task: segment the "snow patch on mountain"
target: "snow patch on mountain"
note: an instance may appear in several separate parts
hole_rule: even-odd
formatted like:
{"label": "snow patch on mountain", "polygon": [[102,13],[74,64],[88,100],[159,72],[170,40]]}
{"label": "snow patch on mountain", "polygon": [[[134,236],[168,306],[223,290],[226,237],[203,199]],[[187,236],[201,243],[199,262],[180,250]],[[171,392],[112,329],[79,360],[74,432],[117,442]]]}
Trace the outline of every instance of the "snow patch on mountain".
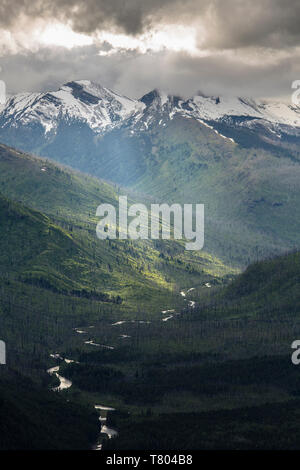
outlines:
{"label": "snow patch on mountain", "polygon": [[222,119],[227,116],[243,117],[254,118],[268,121],[273,123],[284,124],[295,127],[300,127],[300,108],[296,106],[292,106],[284,103],[271,103],[260,101],[255,101],[249,98],[229,97],[215,97],[195,96],[187,102],[187,106],[185,107],[186,113],[191,114],[195,117],[210,121],[217,121]]}

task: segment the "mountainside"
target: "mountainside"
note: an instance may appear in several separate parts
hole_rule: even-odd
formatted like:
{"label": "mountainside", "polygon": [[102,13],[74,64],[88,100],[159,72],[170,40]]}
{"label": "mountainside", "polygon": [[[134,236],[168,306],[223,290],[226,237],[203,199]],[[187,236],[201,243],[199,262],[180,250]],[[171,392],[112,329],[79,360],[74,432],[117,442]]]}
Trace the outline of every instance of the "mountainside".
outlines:
{"label": "mountainside", "polygon": [[[267,322],[275,322],[279,319],[283,321],[288,318],[295,318],[295,322],[300,309],[300,252],[298,251],[251,264],[226,287],[218,292],[213,292],[203,300],[203,293],[199,292],[199,303],[195,308],[194,313],[194,317],[198,316],[203,318],[207,314],[213,309],[215,314],[223,318],[229,316],[240,318],[240,317],[251,318]],[[197,295],[197,291],[193,293],[194,297]],[[201,296],[203,301],[201,306]]]}
{"label": "mountainside", "polygon": [[[0,140],[17,148],[51,158],[80,170],[154,197],[163,202],[204,203],[206,211],[205,250],[239,266],[244,266],[251,261],[299,247],[300,169],[300,107],[284,104],[260,102],[243,98],[207,97],[200,94],[186,100],[154,90],[138,100],[132,100],[85,80],[66,84],[55,92],[19,95],[10,98],[0,114]],[[2,181],[2,186],[11,186],[10,193],[14,191],[12,184]]]}
{"label": "mountainside", "polygon": [[53,450],[90,449],[97,437],[98,431],[98,419],[92,408],[88,408],[59,396],[36,384],[26,376],[26,378],[15,372],[5,370],[0,379],[0,429],[1,435],[0,450]]}
{"label": "mountainside", "polygon": [[[11,273],[16,278],[60,292],[111,301],[120,296],[124,302],[124,308],[147,305],[152,311],[156,309],[162,296],[172,298],[178,282],[186,283],[222,277],[233,271],[216,258],[209,255],[203,251],[193,254],[185,250],[182,242],[171,240],[166,242],[147,240],[143,241],[121,240],[97,240],[96,235],[96,226],[99,220],[95,215],[97,207],[100,203],[109,203],[117,206],[119,188],[56,165],[51,162],[24,154],[0,145],[0,187],[2,194],[7,197],[0,196],[1,241],[1,260],[2,274]],[[139,294],[143,300],[139,301]]]}

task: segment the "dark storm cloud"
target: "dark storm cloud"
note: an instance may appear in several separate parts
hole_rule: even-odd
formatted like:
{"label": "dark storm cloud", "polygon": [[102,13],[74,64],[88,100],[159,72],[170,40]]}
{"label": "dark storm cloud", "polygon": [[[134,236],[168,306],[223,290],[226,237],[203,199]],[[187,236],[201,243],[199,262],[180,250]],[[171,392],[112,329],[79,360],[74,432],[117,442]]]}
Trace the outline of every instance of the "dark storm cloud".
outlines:
{"label": "dark storm cloud", "polygon": [[137,34],[163,23],[195,24],[204,23],[205,31],[205,43],[206,47],[225,48],[246,47],[256,45],[282,48],[299,43],[300,35],[300,4],[299,0],[199,0],[60,0],[2,0],[0,6],[0,23],[4,27],[17,27],[19,19],[25,16],[32,20],[38,18],[71,21],[73,29],[79,32],[92,33],[106,29],[115,29],[124,31],[129,34]]}
{"label": "dark storm cloud", "polygon": [[0,76],[6,81],[9,92],[54,90],[67,81],[79,79],[90,79],[114,90],[134,98],[138,98],[148,91],[157,87],[172,93],[187,97],[200,90],[208,94],[231,94],[241,96],[258,96],[271,97],[289,96],[291,92],[291,81],[300,77],[300,59],[299,55],[283,59],[274,63],[263,63],[258,66],[242,63],[233,57],[221,57],[217,55],[202,58],[192,57],[185,53],[177,53],[165,51],[157,54],[139,54],[135,52],[117,53],[111,56],[99,56],[97,46],[86,46],[67,50],[63,48],[44,48],[35,53],[9,55],[1,60],[3,71]]}
{"label": "dark storm cloud", "polygon": [[79,32],[90,33],[109,28],[116,28],[121,29],[127,33],[132,34],[138,33],[150,26],[152,14],[156,19],[160,11],[164,11],[169,6],[171,7],[181,2],[177,0],[83,0],[40,0],[36,1],[28,0],[2,0],[0,7],[0,21],[3,27],[12,26],[16,25],[21,17],[23,15],[31,19],[40,18],[47,19],[70,20],[74,29]]}
{"label": "dark storm cloud", "polygon": [[210,21],[207,29],[208,33],[206,41],[208,45],[220,48],[230,48],[256,46],[267,47],[282,48],[299,44],[300,36],[300,4],[299,0],[263,0],[258,1],[248,0],[218,0],[210,2],[210,11],[208,17]]}
{"label": "dark storm cloud", "polygon": [[[252,96],[289,96],[292,81],[300,78],[299,54],[300,34],[300,0],[109,0],[0,0],[0,28],[8,30],[17,38],[17,47],[9,49],[1,58],[1,79],[5,79],[11,92],[55,89],[64,82],[75,79],[91,79],[135,98],[151,89],[158,87],[170,92],[188,96],[201,88],[205,93],[219,94],[226,93]],[[65,24],[70,23],[74,31],[92,35],[100,31],[123,32],[129,35],[137,36],[142,32],[155,30],[160,25],[177,24],[196,28],[199,55],[167,50],[143,53],[140,49],[132,50],[121,49],[93,38],[94,45],[69,48],[39,45],[35,48],[23,45],[17,34],[21,31],[29,37],[39,19],[49,22],[56,20]],[[107,56],[98,54],[101,48],[104,53],[110,50],[114,53]]]}

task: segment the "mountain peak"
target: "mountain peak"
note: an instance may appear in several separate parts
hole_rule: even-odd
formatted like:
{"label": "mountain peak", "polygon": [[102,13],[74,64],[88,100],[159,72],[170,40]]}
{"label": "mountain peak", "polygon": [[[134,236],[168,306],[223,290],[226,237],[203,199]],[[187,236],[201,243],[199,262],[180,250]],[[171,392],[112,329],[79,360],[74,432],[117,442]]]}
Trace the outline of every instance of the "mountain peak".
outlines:
{"label": "mountain peak", "polygon": [[139,100],[142,102],[147,106],[149,106],[155,102],[159,102],[162,106],[168,101],[169,97],[166,93],[158,89],[155,89],[142,96],[143,97]]}
{"label": "mountain peak", "polygon": [[98,104],[99,99],[105,90],[102,86],[87,80],[80,80],[68,82],[61,87],[59,91],[70,91],[74,98],[76,98],[86,104]]}

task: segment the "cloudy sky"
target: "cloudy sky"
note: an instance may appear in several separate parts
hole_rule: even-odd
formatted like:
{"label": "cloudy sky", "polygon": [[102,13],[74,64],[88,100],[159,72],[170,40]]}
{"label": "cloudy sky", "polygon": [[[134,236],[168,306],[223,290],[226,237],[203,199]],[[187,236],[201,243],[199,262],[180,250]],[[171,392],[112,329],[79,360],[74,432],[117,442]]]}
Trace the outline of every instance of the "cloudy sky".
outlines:
{"label": "cloudy sky", "polygon": [[0,0],[0,78],[6,81],[8,92],[33,91],[56,89],[61,84],[74,79],[91,79],[131,97],[138,97],[155,87],[169,92],[189,96],[200,90],[208,94],[223,94],[290,99],[292,82],[300,78],[300,0],[37,0]]}

